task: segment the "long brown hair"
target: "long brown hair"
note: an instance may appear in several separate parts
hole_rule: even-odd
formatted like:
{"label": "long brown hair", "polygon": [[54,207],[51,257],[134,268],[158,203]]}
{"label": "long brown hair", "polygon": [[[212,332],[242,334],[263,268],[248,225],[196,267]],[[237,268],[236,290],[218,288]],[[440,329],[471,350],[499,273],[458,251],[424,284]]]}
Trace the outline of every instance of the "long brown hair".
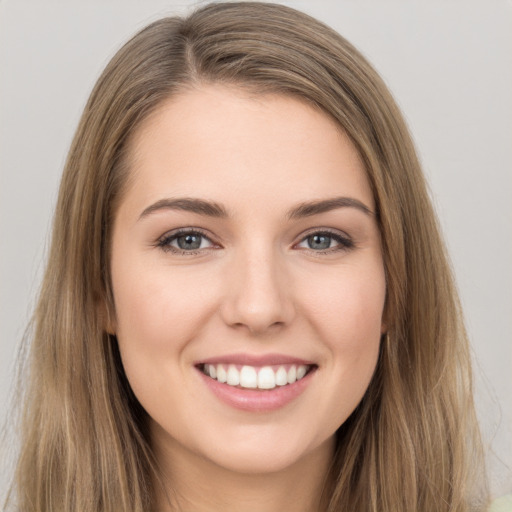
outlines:
{"label": "long brown hair", "polygon": [[392,97],[377,73],[354,47],[329,27],[291,8],[268,3],[244,2],[209,4],[185,18],[169,17],[151,24],[131,39],[112,59],[98,81],[85,108],[65,166],[55,216],[48,262],[34,318],[23,413],[22,443],[12,495],[23,512],[80,512],[149,511],[153,505],[152,483],[157,472],[146,433],[146,414],[134,397],[124,375],[115,339],[105,331],[106,316],[114,314],[110,277],[109,246],[112,221],[129,178],[129,165],[125,153],[132,133],[166,99],[181,90],[211,82],[235,85],[260,93],[292,95],[317,106],[334,119],[352,139],[364,162],[376,202],[387,281],[386,323],[389,331],[383,338],[376,373],[361,403],[337,433],[337,446],[326,494],[328,511],[378,512],[464,512],[486,508],[486,488],[475,469],[482,468],[480,442],[473,402],[468,344],[450,268],[415,150],[404,121]]}

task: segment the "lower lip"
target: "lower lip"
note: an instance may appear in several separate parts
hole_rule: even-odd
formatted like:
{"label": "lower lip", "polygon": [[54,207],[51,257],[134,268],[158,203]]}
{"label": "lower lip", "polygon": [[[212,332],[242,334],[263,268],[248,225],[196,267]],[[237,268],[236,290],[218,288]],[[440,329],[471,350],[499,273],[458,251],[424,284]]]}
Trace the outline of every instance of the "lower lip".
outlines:
{"label": "lower lip", "polygon": [[232,407],[240,410],[254,412],[267,412],[279,409],[296,399],[306,388],[309,384],[316,369],[294,383],[268,390],[261,390],[247,389],[235,387],[220,382],[207,376],[201,370],[197,370],[210,390],[222,401]]}

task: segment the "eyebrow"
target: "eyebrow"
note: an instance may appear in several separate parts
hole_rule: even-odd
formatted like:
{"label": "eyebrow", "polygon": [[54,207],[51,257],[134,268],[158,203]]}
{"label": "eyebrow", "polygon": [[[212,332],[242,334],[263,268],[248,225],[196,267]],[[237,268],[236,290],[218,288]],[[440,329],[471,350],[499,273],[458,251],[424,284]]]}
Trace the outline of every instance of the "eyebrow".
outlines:
{"label": "eyebrow", "polygon": [[143,211],[139,217],[139,220],[155,212],[162,210],[178,210],[190,212],[206,216],[224,218],[228,216],[226,209],[223,206],[211,201],[193,198],[182,198],[170,199],[162,199],[149,206]]}
{"label": "eyebrow", "polygon": [[[155,212],[163,210],[177,210],[190,212],[206,216],[220,218],[228,218],[228,211],[221,205],[215,202],[194,198],[166,198],[157,201],[143,210],[139,217],[139,220]],[[302,203],[292,209],[287,213],[286,217],[291,220],[315,215],[341,208],[355,208],[368,215],[374,215],[374,212],[362,202],[354,198],[346,197],[336,197],[323,200],[311,201]]]}
{"label": "eyebrow", "polygon": [[371,209],[362,202],[354,198],[346,197],[336,197],[323,200],[313,201],[301,203],[288,212],[287,217],[290,219],[296,219],[315,215],[341,208],[354,208],[366,214],[371,216],[375,215]]}

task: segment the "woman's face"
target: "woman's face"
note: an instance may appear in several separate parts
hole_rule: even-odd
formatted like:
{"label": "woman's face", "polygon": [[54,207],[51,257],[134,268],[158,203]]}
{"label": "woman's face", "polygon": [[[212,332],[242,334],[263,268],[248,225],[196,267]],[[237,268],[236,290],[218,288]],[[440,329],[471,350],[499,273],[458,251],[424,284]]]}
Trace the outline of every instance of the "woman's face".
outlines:
{"label": "woman's face", "polygon": [[209,85],[182,93],[165,103],[137,131],[129,149],[130,183],[115,218],[111,267],[116,315],[114,324],[125,372],[136,396],[150,417],[152,438],[157,454],[198,460],[238,472],[266,472],[282,470],[322,452],[330,454],[335,432],[359,403],[373,375],[378,355],[386,288],[379,233],[374,211],[375,205],[363,165],[351,141],[326,114],[294,98],[276,95],[250,96],[235,88]]}

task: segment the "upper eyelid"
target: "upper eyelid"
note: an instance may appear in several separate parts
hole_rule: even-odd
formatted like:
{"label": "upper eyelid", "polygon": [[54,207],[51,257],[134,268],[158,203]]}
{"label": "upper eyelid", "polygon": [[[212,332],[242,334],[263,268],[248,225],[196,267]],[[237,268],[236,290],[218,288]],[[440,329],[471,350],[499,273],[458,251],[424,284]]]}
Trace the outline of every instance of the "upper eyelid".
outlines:
{"label": "upper eyelid", "polygon": [[[168,231],[156,239],[156,240],[153,246],[167,252],[172,252],[186,254],[193,254],[199,252],[215,249],[219,247],[219,243],[216,242],[213,237],[205,233],[203,229],[194,227],[195,228],[177,228],[177,229]],[[178,237],[183,236],[189,234],[197,234],[203,237],[209,241],[211,245],[210,247],[186,250],[177,248],[171,245]]]}
{"label": "upper eyelid", "polygon": [[349,234],[342,230],[331,228],[313,228],[302,233],[298,238],[299,242],[303,241],[306,238],[315,234],[325,234],[353,241],[352,238]]}
{"label": "upper eyelid", "polygon": [[213,239],[214,237],[205,230],[201,228],[195,227],[188,227],[184,228],[178,228],[173,230],[169,230],[156,239],[159,241],[169,239],[187,234],[195,233],[201,235],[209,240],[213,243],[215,243]]}
{"label": "upper eyelid", "polygon": [[337,254],[341,251],[350,251],[358,246],[352,237],[342,230],[330,228],[312,228],[314,229],[301,234],[299,240],[293,244],[294,248],[305,242],[307,238],[316,234],[331,236],[336,242],[337,240],[338,247],[332,247],[324,249],[313,249],[305,247],[299,249],[318,256],[330,254]]}
{"label": "upper eyelid", "polygon": [[[188,257],[197,256],[219,248],[219,244],[214,241],[211,236],[204,234],[202,228],[179,228],[168,231],[158,238],[151,245],[162,252],[170,255]],[[196,249],[184,249],[174,246],[174,242],[181,236],[185,236],[188,234],[197,234],[209,241],[210,246]]]}
{"label": "upper eyelid", "polygon": [[[215,245],[223,245],[218,240],[219,238],[203,228],[193,226],[188,227],[183,227],[170,230],[157,238],[156,243],[158,244],[162,242],[174,239],[182,235],[192,233],[196,233],[204,237]],[[307,238],[315,234],[325,234],[347,240],[353,243],[352,237],[344,231],[339,229],[323,227],[314,227],[302,232],[301,234],[296,237],[292,245],[294,246],[302,242]]]}

